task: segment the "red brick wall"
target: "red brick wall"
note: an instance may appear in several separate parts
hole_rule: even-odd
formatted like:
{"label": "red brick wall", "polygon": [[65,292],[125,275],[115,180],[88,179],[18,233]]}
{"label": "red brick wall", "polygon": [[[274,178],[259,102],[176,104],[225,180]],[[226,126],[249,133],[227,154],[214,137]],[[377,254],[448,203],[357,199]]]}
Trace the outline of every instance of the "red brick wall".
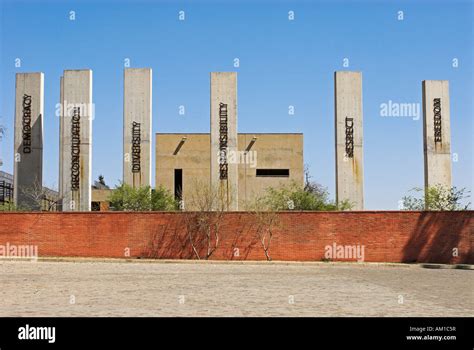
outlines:
{"label": "red brick wall", "polygon": [[[270,246],[269,253],[273,260],[322,261],[327,245],[364,245],[365,261],[384,262],[474,263],[473,244],[473,211],[455,212],[430,212],[367,211],[363,212],[279,212],[279,221]],[[0,213],[0,245],[17,245],[28,244],[37,245],[39,256],[120,257],[132,257],[174,259],[196,259],[186,232],[186,221],[183,213],[133,213],[115,212],[93,213]],[[211,259],[228,260],[265,260],[265,255],[257,235],[255,217],[247,212],[226,213],[220,229],[218,249],[211,255]],[[205,255],[206,245],[197,246],[201,256]],[[453,256],[453,248],[458,249],[458,256]]]}

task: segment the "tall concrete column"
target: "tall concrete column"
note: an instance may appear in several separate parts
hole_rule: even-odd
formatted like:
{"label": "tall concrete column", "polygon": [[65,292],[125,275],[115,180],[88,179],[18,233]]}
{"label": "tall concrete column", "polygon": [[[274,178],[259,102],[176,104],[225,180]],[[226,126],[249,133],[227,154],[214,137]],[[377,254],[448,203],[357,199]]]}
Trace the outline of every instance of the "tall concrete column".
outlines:
{"label": "tall concrete column", "polygon": [[41,196],[42,186],[43,144],[43,124],[44,102],[44,77],[43,73],[17,73],[16,78],[15,109],[14,152],[14,201],[17,206],[32,210],[37,210],[41,209],[41,205],[35,198]]}
{"label": "tall concrete column", "polygon": [[364,206],[363,189],[363,119],[362,96],[362,74],[358,72],[340,71],[335,73],[335,125],[336,157],[336,200],[338,203],[344,200],[348,200],[353,205],[352,210],[363,210]]}
{"label": "tall concrete column", "polygon": [[91,194],[92,136],[92,124],[94,107],[92,101],[92,71],[87,69],[85,70],[68,70],[64,71],[63,79],[62,132],[61,148],[62,154],[61,162],[63,167],[60,172],[62,176],[61,184],[63,197],[62,204],[63,211],[90,211],[91,207]]}
{"label": "tall concrete column", "polygon": [[424,169],[425,187],[431,187],[437,185],[441,185],[447,187],[451,187],[452,183],[451,174],[451,155],[450,110],[449,87],[449,81],[435,80],[424,80],[422,84],[423,112],[423,128],[424,150]]}
{"label": "tall concrete column", "polygon": [[237,73],[233,72],[211,72],[211,79],[210,127],[211,131],[211,187],[223,191],[223,198],[225,198],[228,210],[238,210],[238,164],[235,162],[229,162],[229,159],[239,159],[239,157],[232,157],[231,154],[237,154]]}
{"label": "tall concrete column", "polygon": [[63,149],[64,127],[63,122],[64,116],[62,107],[64,103],[63,86],[63,78],[61,75],[60,80],[60,85],[59,116],[58,114],[59,120],[59,179],[58,183],[59,201],[58,199],[59,204],[59,208],[63,209],[62,208],[63,188],[62,184],[63,180],[63,158],[64,154]]}
{"label": "tall concrete column", "polygon": [[123,161],[123,182],[135,188],[145,186],[151,186],[151,156],[152,114],[152,70],[149,68],[130,68],[124,70],[124,105],[123,150],[124,154]]}

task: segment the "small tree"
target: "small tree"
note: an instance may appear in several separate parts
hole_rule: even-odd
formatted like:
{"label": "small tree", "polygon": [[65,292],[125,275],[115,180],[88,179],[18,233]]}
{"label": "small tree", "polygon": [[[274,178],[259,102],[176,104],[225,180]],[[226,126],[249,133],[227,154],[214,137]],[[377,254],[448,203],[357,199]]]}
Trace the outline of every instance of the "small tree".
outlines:
{"label": "small tree", "polygon": [[266,200],[265,198],[257,198],[254,203],[248,206],[252,214],[253,220],[258,238],[260,242],[265,255],[267,261],[271,261],[270,250],[272,240],[276,229],[282,226],[277,212],[274,211]]}
{"label": "small tree", "polygon": [[151,190],[150,186],[146,186],[135,188],[127,184],[121,183],[120,185],[116,186],[109,198],[110,206],[112,210],[119,211],[147,211],[154,210],[158,211],[177,210],[177,204],[170,192],[161,186],[155,190]]}
{"label": "small tree", "polygon": [[165,189],[161,184],[158,188],[152,190],[151,197],[151,210],[156,211],[170,211],[179,210],[179,201],[176,200],[169,190]]}
{"label": "small tree", "polygon": [[14,203],[10,202],[3,202],[5,203],[0,203],[0,212],[5,211],[20,211],[23,209],[16,207],[16,205]]}
{"label": "small tree", "polygon": [[306,165],[304,170],[305,178],[304,192],[305,192],[311,195],[315,198],[314,205],[308,205],[309,210],[333,211],[338,210],[350,210],[353,206],[349,200],[345,200],[337,202],[329,200],[329,192],[327,188],[316,182],[311,180],[312,176],[310,175],[308,166]]}
{"label": "small tree", "polygon": [[[187,206],[195,211],[185,213],[185,218],[187,237],[196,258],[200,260],[202,258],[208,260],[218,247],[220,239],[220,235],[228,200],[227,192],[218,185],[214,186],[207,183],[196,182],[191,190],[187,200]],[[202,248],[204,248],[204,255],[202,255]]]}
{"label": "small tree", "polygon": [[438,185],[426,188],[425,192],[422,188],[416,187],[409,191],[413,191],[420,193],[420,197],[410,195],[402,197],[403,205],[403,210],[437,210],[444,211],[469,210],[470,202],[465,205],[461,204],[461,201],[470,197],[469,192],[464,188],[458,190],[455,186],[451,187],[447,187],[439,184]]}
{"label": "small tree", "polygon": [[45,187],[36,179],[31,186],[27,186],[20,188],[20,192],[24,200],[21,205],[16,208],[22,210],[36,211],[40,210],[45,211],[53,211],[57,210],[58,202],[59,204],[60,199],[56,192]]}
{"label": "small tree", "polygon": [[105,182],[104,176],[103,175],[99,175],[98,178],[98,182],[102,187],[107,188],[108,188],[108,187]]}
{"label": "small tree", "polygon": [[290,184],[281,186],[277,188],[271,187],[267,188],[265,193],[260,200],[264,202],[266,207],[275,211],[295,210],[308,211],[323,211],[346,210],[351,208],[349,201],[343,201],[337,204],[329,200],[329,195],[327,189],[318,184],[318,185],[305,186],[305,188],[303,188],[295,182],[291,182]]}
{"label": "small tree", "polygon": [[119,211],[151,211],[151,190],[150,186],[146,186],[135,188],[127,184],[122,183],[114,189],[109,198],[110,206],[112,210]]}

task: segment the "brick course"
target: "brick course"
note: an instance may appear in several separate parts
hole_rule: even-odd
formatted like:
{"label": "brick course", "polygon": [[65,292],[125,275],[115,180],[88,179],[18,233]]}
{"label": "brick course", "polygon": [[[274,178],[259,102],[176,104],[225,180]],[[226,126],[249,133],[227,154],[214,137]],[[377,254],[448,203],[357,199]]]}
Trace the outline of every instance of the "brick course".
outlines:
{"label": "brick course", "polygon": [[[322,261],[326,245],[365,245],[365,262],[409,262],[454,263],[474,263],[473,244],[473,211],[445,212],[371,211],[353,212],[282,212],[278,214],[280,223],[276,229],[269,250],[272,260],[299,261]],[[154,212],[23,213],[0,213],[0,245],[19,245],[28,244],[37,245],[39,256],[104,257],[125,258],[196,259],[186,233],[184,213]],[[264,253],[256,232],[255,218],[251,213],[241,212],[225,213],[220,233],[218,249],[211,255],[211,259],[222,260],[266,260]],[[206,248],[203,244],[197,248],[203,257]],[[458,256],[453,256],[453,248],[458,249]]]}

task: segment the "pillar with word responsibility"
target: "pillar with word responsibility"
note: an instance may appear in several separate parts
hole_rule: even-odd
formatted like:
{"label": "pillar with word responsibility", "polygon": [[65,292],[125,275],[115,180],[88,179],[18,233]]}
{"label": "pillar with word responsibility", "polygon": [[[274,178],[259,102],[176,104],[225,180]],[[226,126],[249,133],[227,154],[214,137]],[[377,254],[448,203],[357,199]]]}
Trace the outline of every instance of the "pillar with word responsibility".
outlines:
{"label": "pillar with word responsibility", "polygon": [[239,159],[234,155],[238,152],[237,145],[237,72],[212,72],[210,77],[211,83],[210,121],[211,137],[211,191],[219,191],[219,198],[224,204],[226,210],[238,210],[238,164],[231,159]]}

